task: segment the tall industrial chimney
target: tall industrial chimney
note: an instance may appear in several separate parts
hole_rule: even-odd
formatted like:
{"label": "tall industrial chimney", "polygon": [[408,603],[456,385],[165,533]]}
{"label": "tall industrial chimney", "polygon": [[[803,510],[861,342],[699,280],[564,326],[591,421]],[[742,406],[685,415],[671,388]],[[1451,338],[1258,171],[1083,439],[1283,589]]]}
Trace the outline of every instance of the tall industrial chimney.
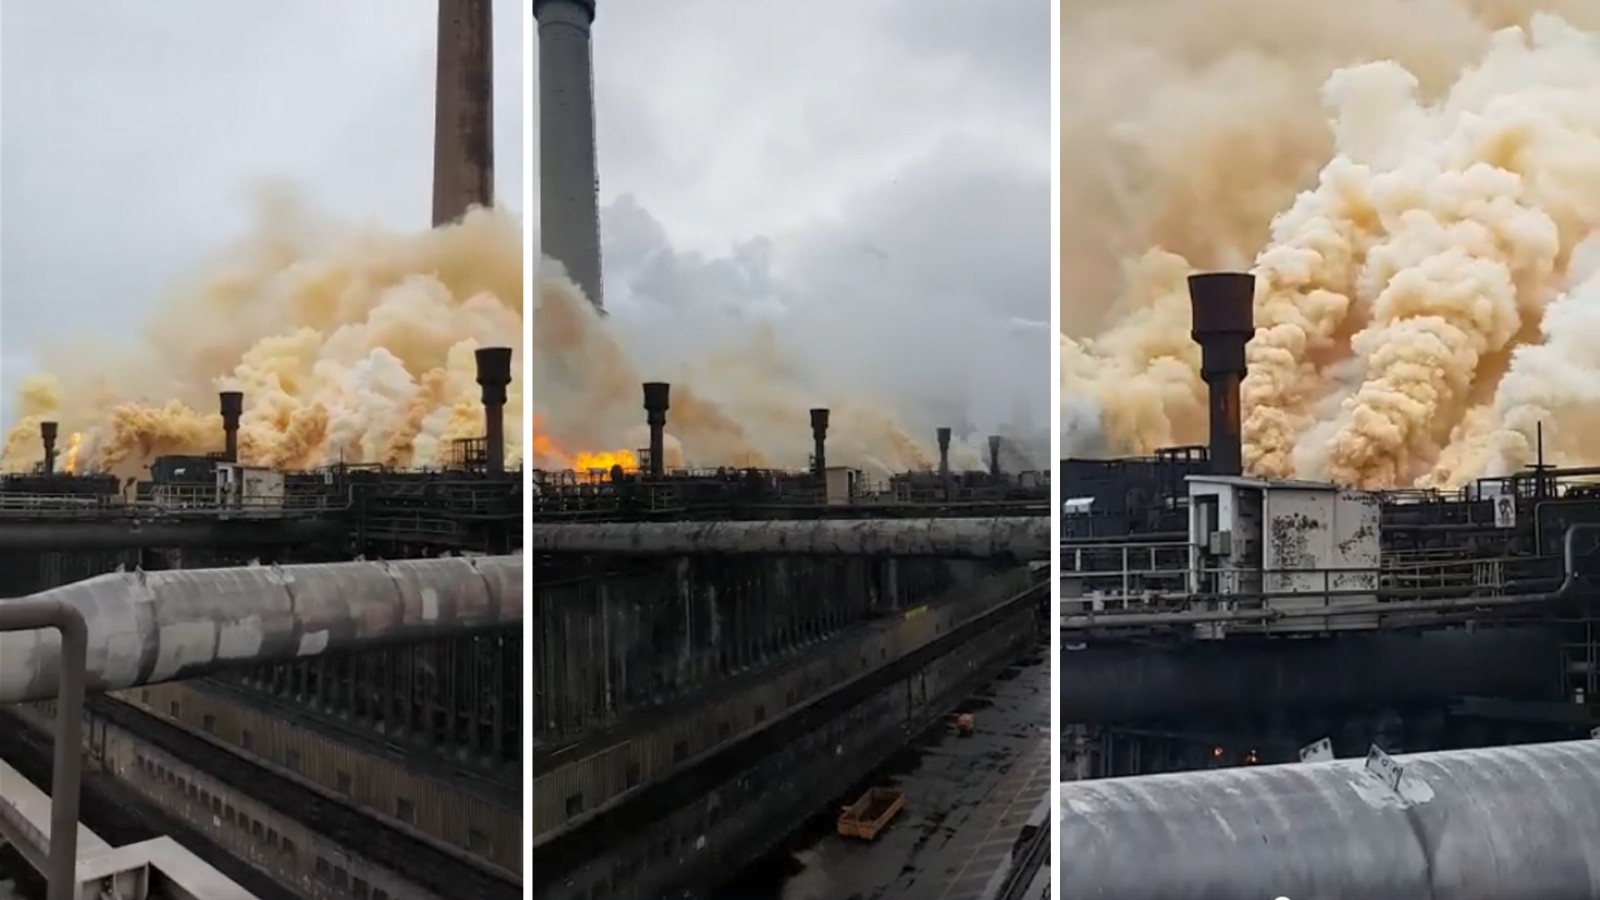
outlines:
{"label": "tall industrial chimney", "polygon": [[540,190],[542,253],[564,264],[567,272],[598,310],[604,311],[598,212],[598,193],[591,43],[590,31],[596,12],[596,0],[533,0],[533,13],[539,24]]}
{"label": "tall industrial chimney", "polygon": [[936,438],[939,455],[939,473],[942,479],[948,480],[949,474],[949,450],[951,438],[951,427],[938,427],[936,431]]}
{"label": "tall industrial chimney", "polygon": [[813,466],[816,477],[820,480],[825,480],[827,467],[826,460],[826,439],[829,422],[829,410],[825,408],[815,408],[810,410],[810,419],[814,442],[814,453]]}
{"label": "tall industrial chimney", "polygon": [[507,390],[511,380],[512,349],[507,347],[486,347],[475,350],[477,370],[476,379],[481,388],[481,399],[484,409],[486,448],[486,471],[491,475],[501,475],[505,470],[504,406],[507,401]]}
{"label": "tall industrial chimney", "polygon": [[992,478],[997,479],[1001,478],[1000,452],[1003,438],[999,435],[990,435],[988,439],[989,459],[989,473]]}
{"label": "tall industrial chimney", "polygon": [[435,227],[458,220],[472,206],[492,206],[494,198],[493,123],[493,57],[491,0],[439,0],[436,73],[433,223]]}
{"label": "tall industrial chimney", "polygon": [[1246,346],[1254,335],[1253,306],[1255,279],[1250,273],[1219,272],[1191,275],[1188,280],[1192,309],[1192,338],[1201,348],[1201,375],[1209,390],[1209,462],[1213,474],[1235,476],[1242,474],[1242,445],[1240,395],[1241,383],[1247,373]]}
{"label": "tall industrial chimney", "polygon": [[669,403],[670,384],[661,382],[648,382],[643,384],[644,408],[647,414],[647,422],[649,429],[650,477],[658,480],[664,477],[664,430]]}
{"label": "tall industrial chimney", "polygon": [[40,422],[40,429],[43,448],[43,475],[50,475],[54,474],[54,466],[57,454],[56,446],[57,442],[59,427],[58,423],[53,421]]}
{"label": "tall industrial chimney", "polygon": [[240,418],[242,414],[243,393],[238,391],[223,391],[219,393],[220,411],[223,423],[224,439],[223,459],[227,462],[238,462],[238,435]]}

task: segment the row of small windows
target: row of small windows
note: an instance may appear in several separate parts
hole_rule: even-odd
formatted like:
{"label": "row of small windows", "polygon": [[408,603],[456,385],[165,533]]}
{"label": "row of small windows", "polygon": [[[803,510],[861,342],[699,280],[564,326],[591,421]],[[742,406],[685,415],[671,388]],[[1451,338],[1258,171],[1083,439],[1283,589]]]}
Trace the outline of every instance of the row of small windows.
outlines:
{"label": "row of small windows", "polygon": [[[490,855],[492,846],[487,833],[475,828],[469,828],[467,847],[470,851],[482,855]],[[398,796],[395,800],[395,817],[406,824],[416,826],[415,808],[411,800]],[[296,748],[285,748],[282,764],[288,769],[298,774],[303,774],[300,753]],[[353,778],[349,772],[336,771],[336,791],[348,797],[354,798]],[[248,728],[240,731],[240,747],[248,752],[255,752],[254,735]],[[212,714],[203,714],[202,727],[207,734],[215,734],[216,720]],[[170,717],[180,718],[181,707],[178,701],[171,701],[168,707]],[[141,702],[148,706],[149,700],[149,690],[141,690]],[[687,744],[681,750],[686,756]],[[633,784],[638,780],[636,775]]]}
{"label": "row of small windows", "polygon": [[[195,802],[219,820],[238,829],[266,847],[279,853],[292,868],[296,860],[297,849],[293,840],[234,806],[203,787],[154,760],[138,755],[135,760],[143,774]],[[383,888],[373,888],[365,878],[353,878],[344,866],[335,864],[319,854],[315,861],[316,878],[347,892],[360,900],[389,900],[389,894]]]}

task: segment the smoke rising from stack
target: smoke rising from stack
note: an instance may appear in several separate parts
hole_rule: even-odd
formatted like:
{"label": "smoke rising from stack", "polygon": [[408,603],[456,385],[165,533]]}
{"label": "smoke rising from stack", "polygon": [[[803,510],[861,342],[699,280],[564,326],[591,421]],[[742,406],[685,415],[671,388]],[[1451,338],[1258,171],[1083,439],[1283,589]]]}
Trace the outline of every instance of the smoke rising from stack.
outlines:
{"label": "smoke rising from stack", "polygon": [[1182,282],[1195,269],[1250,267],[1257,276],[1256,325],[1243,392],[1244,468],[1257,475],[1325,478],[1360,486],[1453,485],[1531,462],[1533,430],[1542,419],[1552,463],[1600,463],[1600,431],[1579,374],[1596,372],[1596,288],[1576,253],[1600,223],[1600,7],[1583,3],[1366,0],[1350,4],[1284,4],[1239,0],[1155,3],[1073,3],[1064,21],[1064,146],[1082,136],[1104,164],[1085,167],[1086,150],[1063,173],[1063,400],[1080,443],[1090,433],[1111,452],[1148,452],[1162,445],[1202,443],[1206,432],[1205,395]]}
{"label": "smoke rising from stack", "polygon": [[[423,465],[442,462],[451,440],[482,435],[483,415],[473,353],[480,346],[520,343],[522,331],[522,231],[513,218],[499,211],[475,209],[457,224],[437,230],[404,232],[326,222],[282,189],[263,192],[256,230],[163,300],[140,341],[95,352],[41,353],[44,372],[21,385],[20,419],[7,436],[1,466],[19,469],[40,459],[39,422],[59,419],[63,433],[82,434],[83,466],[132,475],[160,453],[209,453],[223,449],[217,391],[244,392],[238,456],[248,464],[304,468],[336,461]],[[507,401],[508,463],[522,458],[521,379],[517,378]]]}
{"label": "smoke rising from stack", "polygon": [[[754,328],[718,353],[678,360],[671,373],[671,406],[664,443],[665,466],[754,466],[806,470],[813,446],[808,410],[825,400],[830,410],[826,452],[828,465],[858,467],[878,475],[910,469],[932,470],[938,458],[930,442],[918,440],[861,389],[849,397],[829,396],[791,362],[770,331]],[[527,463],[534,468],[571,467],[578,449],[648,447],[649,431],[639,412],[640,370],[617,337],[620,316],[602,317],[557,262],[546,257],[540,269],[533,318],[532,375],[533,435]],[[983,455],[977,445],[955,441],[950,452],[956,468],[983,468]]]}

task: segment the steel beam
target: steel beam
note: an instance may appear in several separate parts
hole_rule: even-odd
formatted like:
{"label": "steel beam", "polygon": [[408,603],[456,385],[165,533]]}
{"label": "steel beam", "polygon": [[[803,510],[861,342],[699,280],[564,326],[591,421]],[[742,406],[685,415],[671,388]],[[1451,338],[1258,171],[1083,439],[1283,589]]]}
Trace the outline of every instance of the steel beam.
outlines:
{"label": "steel beam", "polygon": [[1098,644],[1061,653],[1060,714],[1064,724],[1123,723],[1177,716],[1224,714],[1231,710],[1261,710],[1437,702],[1461,696],[1486,696],[1521,699],[1559,699],[1561,634],[1548,626],[1530,625],[1513,627],[1402,632],[1347,632],[1334,637],[1289,639],[1239,636],[1166,648],[1135,644]]}
{"label": "steel beam", "polygon": [[654,555],[741,554],[969,558],[1009,557],[1022,561],[1050,559],[1050,520],[1046,517],[998,517],[923,519],[726,521],[709,522],[534,524],[525,529],[524,550],[530,554]]}
{"label": "steel beam", "polygon": [[[520,621],[523,615],[522,556],[487,557],[139,572],[103,575],[12,601],[0,600],[0,620],[9,603],[62,603],[83,617],[88,633],[87,687],[95,692],[195,677],[228,668],[292,660],[390,642],[447,636]],[[0,633],[0,704],[54,698],[62,661],[60,640],[50,631]]]}
{"label": "steel beam", "polygon": [[1214,770],[1178,774],[1070,782],[1060,785],[1062,896],[1149,900],[1252,897],[1333,898],[1430,898],[1434,900],[1557,900],[1600,895],[1600,740],[1395,756],[1402,769],[1397,788],[1357,761]]}

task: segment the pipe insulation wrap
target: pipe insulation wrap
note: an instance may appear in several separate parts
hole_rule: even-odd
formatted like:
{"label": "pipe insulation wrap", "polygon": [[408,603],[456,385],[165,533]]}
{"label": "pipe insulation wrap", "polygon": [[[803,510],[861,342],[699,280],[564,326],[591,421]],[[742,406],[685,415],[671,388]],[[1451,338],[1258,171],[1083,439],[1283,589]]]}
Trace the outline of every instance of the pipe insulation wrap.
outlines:
{"label": "pipe insulation wrap", "polygon": [[713,522],[532,524],[524,532],[524,551],[530,554],[689,555],[697,553],[965,558],[1009,557],[1022,561],[1050,559],[1050,519],[1042,517],[1015,517],[924,519],[728,521]]}
{"label": "pipe insulation wrap", "polygon": [[[90,691],[104,691],[194,677],[226,668],[269,663],[367,647],[375,643],[434,638],[522,621],[524,558],[509,556],[202,569],[108,574],[30,595],[22,600],[60,601],[76,609],[85,619],[89,640],[87,683]],[[55,631],[0,633],[0,704],[46,699],[56,696],[61,646]]]}
{"label": "pipe insulation wrap", "polygon": [[1600,897],[1600,739],[1396,756],[1404,771],[1396,791],[1356,760],[1069,782],[1060,785],[1060,841],[1063,897],[1117,900],[1225,900],[1284,897],[1296,900],[1577,900]]}

